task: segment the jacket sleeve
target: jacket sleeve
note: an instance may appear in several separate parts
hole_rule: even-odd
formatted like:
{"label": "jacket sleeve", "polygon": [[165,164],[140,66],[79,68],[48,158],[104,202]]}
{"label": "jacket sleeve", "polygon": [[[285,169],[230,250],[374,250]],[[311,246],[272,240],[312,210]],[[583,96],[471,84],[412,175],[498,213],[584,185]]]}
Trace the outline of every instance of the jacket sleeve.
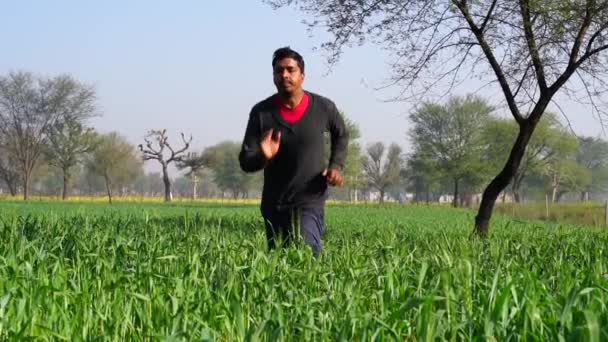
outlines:
{"label": "jacket sleeve", "polygon": [[347,155],[348,143],[349,135],[343,118],[337,109],[334,103],[330,102],[328,113],[328,129],[330,133],[331,149],[329,164],[329,168],[335,168],[333,169],[343,170],[344,168]]}
{"label": "jacket sleeve", "polygon": [[259,114],[254,108],[250,113],[239,156],[239,161],[241,169],[245,172],[255,172],[264,168],[267,162],[262,152],[261,152],[259,144],[261,136],[261,127]]}

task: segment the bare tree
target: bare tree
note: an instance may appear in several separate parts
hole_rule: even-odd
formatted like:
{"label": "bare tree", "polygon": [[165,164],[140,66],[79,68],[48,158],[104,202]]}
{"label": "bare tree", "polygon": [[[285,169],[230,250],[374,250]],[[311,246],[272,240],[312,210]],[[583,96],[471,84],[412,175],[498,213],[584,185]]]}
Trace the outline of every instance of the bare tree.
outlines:
{"label": "bare tree", "polygon": [[337,61],[346,47],[370,40],[387,48],[394,57],[391,67],[395,74],[390,84],[401,86],[403,92],[397,99],[417,98],[437,89],[450,91],[457,85],[474,77],[499,85],[510,112],[519,127],[519,132],[504,167],[485,189],[475,222],[476,233],[486,235],[496,199],[512,180],[517,171],[529,141],[541,117],[560,89],[572,99],[589,102],[600,120],[605,119],[607,103],[602,98],[608,90],[607,74],[608,24],[608,0],[539,0],[497,0],[479,1],[457,0],[444,1],[434,0],[265,0],[273,6],[295,5],[314,18],[308,27],[324,27],[333,38],[321,46],[329,53],[328,59],[330,63]]}
{"label": "bare tree", "polygon": [[[192,140],[192,136],[187,140],[182,132],[181,137],[184,145],[181,149],[176,150],[169,144],[166,129],[162,130],[151,130],[144,139],[146,143],[146,147],[142,144],[138,145],[139,148],[143,155],[143,160],[156,160],[162,165],[163,179],[165,187],[165,201],[168,202],[172,201],[171,182],[168,173],[168,165],[175,161],[180,161],[182,157],[181,155],[188,149]],[[165,158],[165,147],[169,152],[169,156]],[[149,139],[154,138],[157,148],[154,147],[154,142]]]}
{"label": "bare tree", "polygon": [[363,164],[363,169],[368,179],[369,185],[380,192],[379,202],[383,203],[386,191],[391,186],[396,184],[400,178],[403,165],[403,159],[401,154],[402,150],[397,144],[391,144],[385,156],[385,146],[382,142],[377,142],[368,146],[367,151],[367,156],[364,157]]}
{"label": "bare tree", "polygon": [[40,157],[47,142],[50,128],[59,117],[66,115],[77,115],[88,111],[95,93],[91,87],[83,85],[68,75],[63,75],[52,78],[37,77],[27,72],[13,72],[4,77],[0,77],[0,133],[3,137],[3,149],[18,163],[23,185],[24,199],[28,199],[32,173]]}

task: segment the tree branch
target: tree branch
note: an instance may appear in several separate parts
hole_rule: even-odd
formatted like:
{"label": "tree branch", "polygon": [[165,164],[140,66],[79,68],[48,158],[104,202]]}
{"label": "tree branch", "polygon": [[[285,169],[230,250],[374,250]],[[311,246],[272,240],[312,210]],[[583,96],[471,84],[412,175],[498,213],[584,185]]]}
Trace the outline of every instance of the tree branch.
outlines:
{"label": "tree branch", "polygon": [[586,48],[586,52],[590,52],[594,42],[601,33],[602,31],[607,29],[608,27],[608,22],[607,22],[599,28],[590,38]]}
{"label": "tree branch", "polygon": [[539,87],[541,92],[541,97],[547,90],[547,85],[543,65],[539,55],[539,52],[535,37],[532,28],[532,23],[530,17],[530,11],[529,4],[528,0],[519,0],[523,22],[523,26],[528,47],[529,52],[534,66]]}
{"label": "tree branch", "polygon": [[[143,139],[146,143],[146,148],[144,148],[143,144],[139,144],[138,147],[143,154],[143,160],[158,160],[161,164],[165,165],[175,161],[180,161],[181,159],[179,155],[186,151],[190,146],[192,139],[192,134],[187,140],[182,132],[181,136],[184,146],[178,150],[174,150],[168,141],[168,136],[166,136],[166,129],[162,130],[153,130],[149,132],[148,136]],[[159,146],[158,150],[154,149],[153,144],[147,137],[155,136]],[[170,155],[168,159],[164,159],[163,151],[165,147],[170,151]]]}
{"label": "tree branch", "polygon": [[179,150],[175,151],[170,147],[168,143],[167,142],[167,147],[169,148],[171,152],[171,156],[167,161],[168,163],[173,161],[179,159],[179,155],[186,151],[189,147],[192,140],[192,135],[190,136],[188,140],[187,141],[184,134],[182,131],[181,136],[182,140],[184,144],[184,147]]}
{"label": "tree branch", "polygon": [[516,97],[519,93],[522,88],[523,84],[527,79],[527,76],[529,71],[532,67],[531,63],[530,65],[529,63],[522,77],[518,83],[518,86],[514,94],[514,97]]}
{"label": "tree branch", "polygon": [[[591,11],[590,7],[593,1],[587,0],[587,4],[586,9],[585,16],[575,40],[571,51],[569,60],[568,65],[575,65],[584,37],[591,23]],[[589,42],[591,45],[594,39],[593,35]]]}
{"label": "tree branch", "polygon": [[493,53],[491,48],[485,39],[483,31],[480,30],[472,19],[465,1],[461,2],[454,0],[452,1],[462,13],[479,43],[494,72],[505,95],[506,100],[512,115],[521,126],[525,121],[520,112],[505,76]]}
{"label": "tree branch", "polygon": [[608,43],[607,45],[601,46],[595,49],[589,51],[584,55],[581,58],[577,63],[577,67],[579,66],[588,59],[593,56],[607,49],[608,49]]}
{"label": "tree branch", "polygon": [[492,16],[493,12],[497,2],[497,0],[493,0],[493,1],[483,22],[480,28],[481,31],[483,32],[485,29],[489,21]]}

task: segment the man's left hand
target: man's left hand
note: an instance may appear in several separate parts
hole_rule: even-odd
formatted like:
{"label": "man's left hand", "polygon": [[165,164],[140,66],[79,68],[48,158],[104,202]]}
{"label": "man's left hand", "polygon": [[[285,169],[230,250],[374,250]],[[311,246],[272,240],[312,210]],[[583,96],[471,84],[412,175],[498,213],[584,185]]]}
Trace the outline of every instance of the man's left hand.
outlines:
{"label": "man's left hand", "polygon": [[325,169],[322,174],[327,180],[330,185],[335,186],[342,186],[343,182],[343,179],[341,174],[339,170],[331,168],[327,169]]}

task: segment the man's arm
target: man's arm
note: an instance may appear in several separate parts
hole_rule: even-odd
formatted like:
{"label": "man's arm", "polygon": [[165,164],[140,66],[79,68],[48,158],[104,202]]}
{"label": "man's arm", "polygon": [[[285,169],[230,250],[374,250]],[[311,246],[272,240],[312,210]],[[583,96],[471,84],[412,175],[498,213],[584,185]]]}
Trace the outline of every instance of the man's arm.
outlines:
{"label": "man's arm", "polygon": [[329,112],[328,129],[330,133],[331,146],[331,150],[329,164],[329,169],[333,169],[341,171],[343,170],[345,164],[347,153],[349,136],[343,117],[336,108],[335,104],[331,103]]}
{"label": "man's arm", "polygon": [[261,129],[259,115],[256,111],[252,109],[251,113],[250,113],[244,138],[242,143],[241,150],[239,154],[239,160],[241,169],[245,172],[255,172],[264,168],[266,164],[266,160],[260,148]]}

